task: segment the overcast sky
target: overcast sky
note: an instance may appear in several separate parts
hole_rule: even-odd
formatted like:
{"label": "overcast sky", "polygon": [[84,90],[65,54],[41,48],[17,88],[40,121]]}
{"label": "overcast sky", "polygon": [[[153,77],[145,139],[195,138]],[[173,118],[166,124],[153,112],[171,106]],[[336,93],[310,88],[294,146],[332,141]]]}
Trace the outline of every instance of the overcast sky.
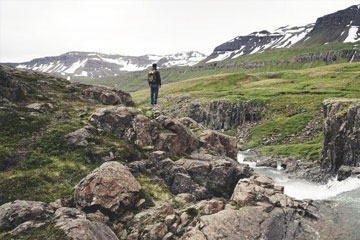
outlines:
{"label": "overcast sky", "polygon": [[115,53],[124,55],[165,54],[193,50],[197,50],[209,55],[216,46],[237,36],[265,29],[272,30],[285,25],[303,25],[317,21],[317,17],[360,3],[360,1],[348,0],[236,0],[127,0],[16,0],[0,0],[0,62],[15,62],[28,61],[34,58],[39,57],[59,55],[69,51],[95,51],[105,53]]}

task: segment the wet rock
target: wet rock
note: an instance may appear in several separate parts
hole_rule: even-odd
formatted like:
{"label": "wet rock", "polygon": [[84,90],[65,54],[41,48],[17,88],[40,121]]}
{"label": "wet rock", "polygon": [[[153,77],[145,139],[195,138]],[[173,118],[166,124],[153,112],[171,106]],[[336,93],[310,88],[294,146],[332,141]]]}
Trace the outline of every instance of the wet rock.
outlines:
{"label": "wet rock", "polygon": [[32,220],[39,220],[48,218],[53,212],[53,210],[48,204],[41,202],[34,201],[30,201],[16,200],[17,201],[7,203],[0,206],[0,231],[6,230],[10,230],[25,222]]}
{"label": "wet rock", "polygon": [[128,209],[134,206],[139,199],[139,193],[141,189],[141,186],[128,169],[118,162],[106,162],[83,179],[75,186],[74,200],[77,206],[87,211],[100,210],[104,210],[117,215],[124,213]]}
{"label": "wet rock", "polygon": [[338,171],[338,178],[336,178],[340,181],[344,180],[349,177],[353,176],[355,177],[360,176],[360,167],[359,167],[341,166]]}

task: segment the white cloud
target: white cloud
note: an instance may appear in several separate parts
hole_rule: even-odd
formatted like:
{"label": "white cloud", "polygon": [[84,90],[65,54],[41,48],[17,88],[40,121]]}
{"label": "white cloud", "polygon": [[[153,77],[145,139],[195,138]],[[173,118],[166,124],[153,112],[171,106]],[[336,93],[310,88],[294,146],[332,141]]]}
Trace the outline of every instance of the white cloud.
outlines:
{"label": "white cloud", "polygon": [[38,57],[61,54],[71,50],[84,51],[93,51],[131,55],[176,53],[180,51],[195,50],[208,54],[218,45],[241,34],[247,34],[253,31],[267,29],[271,30],[284,25],[301,25],[316,21],[317,17],[357,4],[357,1],[347,0],[320,0],[316,1],[272,0],[233,1],[229,0],[166,0],[160,1],[146,0],[112,1],[108,0],[102,1],[68,0],[64,1],[56,0],[0,0],[0,62],[13,61],[25,61]]}

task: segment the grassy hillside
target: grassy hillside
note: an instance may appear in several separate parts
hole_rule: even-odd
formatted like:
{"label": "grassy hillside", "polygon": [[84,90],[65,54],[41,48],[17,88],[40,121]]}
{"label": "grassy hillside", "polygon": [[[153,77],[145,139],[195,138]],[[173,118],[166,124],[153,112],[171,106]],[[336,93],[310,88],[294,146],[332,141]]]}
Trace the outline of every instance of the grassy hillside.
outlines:
{"label": "grassy hillside", "polygon": [[[357,47],[357,45],[350,43],[344,44],[335,42],[330,44],[321,46],[314,45],[305,47],[301,46],[289,48],[268,50],[264,52],[245,56],[238,57],[238,58],[210,64],[200,63],[198,65],[190,67],[174,67],[163,69],[161,69],[162,78],[164,83],[170,83],[197,77],[210,76],[215,74],[237,72],[241,71],[251,73],[269,71],[274,72],[284,70],[304,69],[326,65],[326,63],[322,61],[318,61],[309,63],[301,63],[295,62],[296,57],[306,54],[322,53],[330,51],[350,50]],[[139,72],[125,72],[117,77],[97,79],[86,79],[82,80],[83,83],[104,85],[118,88],[127,91],[133,92],[147,87],[147,71],[141,71]],[[336,63],[340,63],[348,60],[345,59],[340,59],[334,62]],[[261,63],[260,66],[252,67],[253,63]],[[264,62],[266,66],[261,66]],[[241,65],[251,65],[246,67]]]}
{"label": "grassy hillside", "polygon": [[[281,70],[270,72],[242,72],[223,74],[218,74],[206,77],[194,78],[179,82],[164,85],[160,91],[160,103],[165,109],[168,105],[175,104],[172,100],[163,96],[179,97],[185,95],[193,99],[207,101],[217,99],[227,99],[234,102],[240,102],[246,100],[253,99],[266,108],[263,120],[249,132],[249,140],[245,147],[250,148],[257,147],[260,152],[283,156],[293,156],[317,159],[321,145],[322,137],[321,133],[322,121],[321,104],[324,99],[331,98],[360,98],[360,63],[343,63],[334,65],[322,66],[298,70]],[[149,98],[148,90],[142,90],[132,94],[133,98],[140,104],[147,104]]]}

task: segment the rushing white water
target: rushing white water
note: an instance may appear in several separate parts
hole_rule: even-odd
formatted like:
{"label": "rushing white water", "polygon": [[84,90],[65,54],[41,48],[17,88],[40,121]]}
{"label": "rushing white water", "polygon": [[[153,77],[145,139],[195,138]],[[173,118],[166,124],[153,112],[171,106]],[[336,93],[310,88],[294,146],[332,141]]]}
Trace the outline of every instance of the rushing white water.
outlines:
{"label": "rushing white water", "polygon": [[281,169],[280,164],[277,164],[279,168],[275,169],[266,167],[256,167],[256,162],[252,162],[244,161],[245,157],[243,153],[238,153],[238,159],[239,163],[247,164],[254,169],[256,173],[270,177],[274,180],[276,185],[284,186],[284,193],[289,196],[299,200],[306,199],[320,200],[327,199],[340,200],[341,197],[344,200],[343,192],[344,193],[356,190],[360,192],[360,178],[349,178],[343,181],[339,181],[335,179],[330,180],[326,185],[322,185],[299,179],[292,179],[287,176]]}

